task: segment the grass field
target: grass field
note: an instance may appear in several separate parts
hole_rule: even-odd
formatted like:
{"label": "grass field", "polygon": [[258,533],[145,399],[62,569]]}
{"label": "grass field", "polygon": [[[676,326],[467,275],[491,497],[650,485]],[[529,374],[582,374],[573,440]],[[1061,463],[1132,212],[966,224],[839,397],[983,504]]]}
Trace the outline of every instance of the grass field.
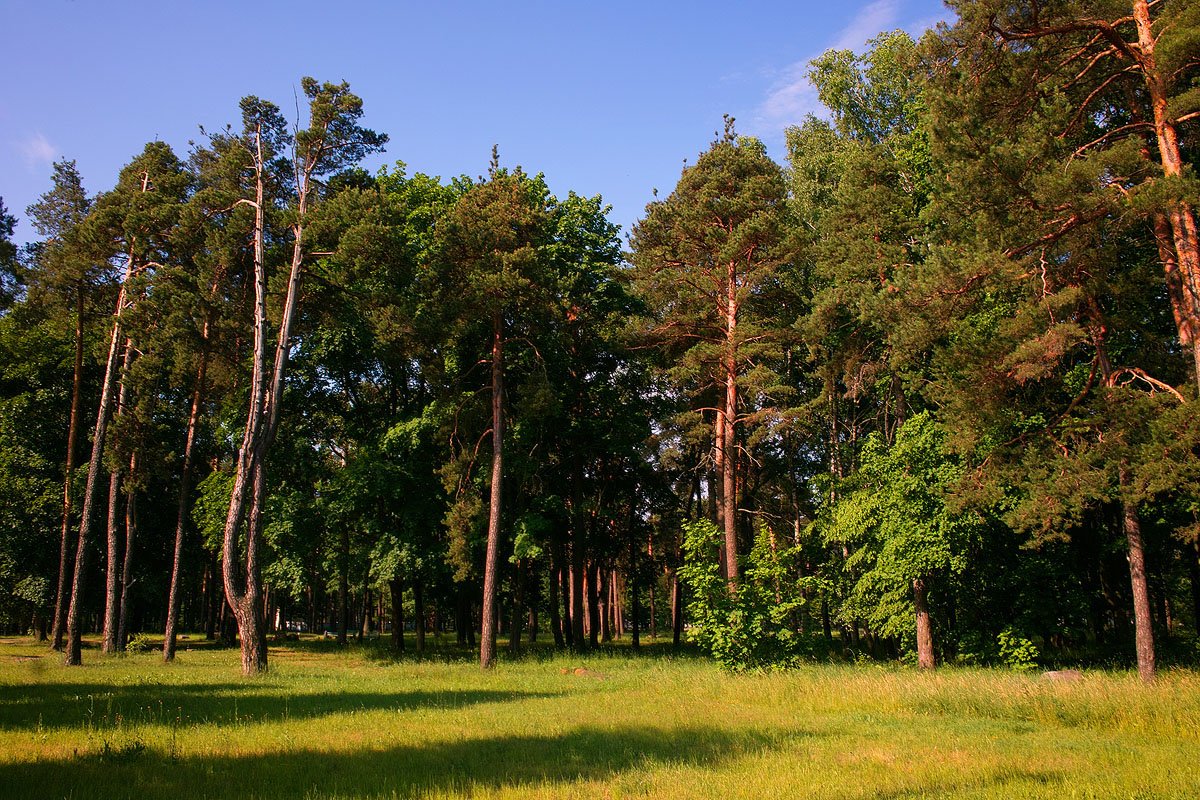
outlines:
{"label": "grass field", "polygon": [[488,674],[449,651],[427,661],[392,660],[369,646],[340,650],[316,640],[270,649],[271,671],[254,679],[239,677],[237,650],[196,649],[181,652],[175,665],[163,665],[156,653],[109,659],[90,649],[81,668],[63,668],[57,655],[28,640],[0,640],[0,798],[217,798],[566,797],[579,798],[1200,798],[1200,674],[1168,671],[1154,687],[1143,687],[1132,674],[1087,673],[1079,684],[1060,684],[1004,671],[946,669],[929,675],[898,667],[821,665],[780,674],[729,675],[703,660],[649,648],[639,657],[619,649],[584,658],[543,654],[501,664]]}

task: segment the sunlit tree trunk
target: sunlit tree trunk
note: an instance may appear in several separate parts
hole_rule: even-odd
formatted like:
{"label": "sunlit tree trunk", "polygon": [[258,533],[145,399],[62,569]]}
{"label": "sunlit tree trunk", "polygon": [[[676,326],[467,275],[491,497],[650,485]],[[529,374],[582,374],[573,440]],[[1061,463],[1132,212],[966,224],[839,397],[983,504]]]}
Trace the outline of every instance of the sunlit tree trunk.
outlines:
{"label": "sunlit tree trunk", "polygon": [[163,648],[163,661],[172,661],[175,655],[178,626],[180,584],[182,573],[183,545],[187,517],[190,506],[189,500],[192,469],[207,370],[208,340],[210,329],[210,321],[206,319],[202,334],[202,346],[188,420],[180,479],[179,496],[177,506],[173,556]]}
{"label": "sunlit tree trunk", "polygon": [[72,492],[81,405],[83,358],[84,353],[83,328],[84,304],[83,281],[77,281],[76,288],[75,345],[71,408],[69,421],[63,497],[59,565],[54,613],[52,625],[52,647],[56,650],[62,650],[64,628],[67,609],[66,600],[67,575],[71,567],[70,554],[70,537],[73,496]]}
{"label": "sunlit tree trunk", "polygon": [[500,524],[503,468],[503,427],[502,404],[503,382],[503,328],[501,315],[497,313],[493,317],[492,378],[492,438],[493,446],[488,529],[484,575],[480,664],[483,669],[492,668],[495,659],[497,572]]}
{"label": "sunlit tree trunk", "polygon": [[934,649],[927,594],[927,583],[922,577],[913,580],[914,600],[914,605],[916,616],[916,635],[918,662],[918,668],[927,670],[935,667]]}

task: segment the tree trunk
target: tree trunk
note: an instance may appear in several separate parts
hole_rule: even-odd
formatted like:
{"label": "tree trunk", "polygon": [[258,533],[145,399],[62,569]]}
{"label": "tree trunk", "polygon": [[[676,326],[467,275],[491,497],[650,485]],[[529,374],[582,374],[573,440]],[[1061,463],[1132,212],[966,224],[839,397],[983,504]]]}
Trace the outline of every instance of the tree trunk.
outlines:
{"label": "tree trunk", "polygon": [[1196,633],[1200,636],[1200,536],[1192,541],[1190,547],[1185,547],[1184,556],[1188,564],[1193,606],[1193,623]]}
{"label": "tree trunk", "polygon": [[914,606],[916,614],[916,633],[918,660],[918,668],[927,670],[933,669],[935,665],[932,631],[927,601],[927,584],[923,578],[913,579],[914,601]]}
{"label": "tree trunk", "polygon": [[674,647],[678,648],[681,642],[684,620],[683,595],[683,587],[676,571],[672,578],[673,585],[672,598],[672,642]]}
{"label": "tree trunk", "polygon": [[102,652],[109,654],[117,652],[117,627],[120,548],[117,526],[117,520],[120,497],[121,475],[115,470],[110,473],[106,525],[106,582],[105,605],[102,639]]}
{"label": "tree trunk", "polygon": [[348,529],[342,525],[339,536],[337,608],[336,641],[338,645],[343,646],[348,645],[349,609],[349,587],[348,568],[349,550]]}
{"label": "tree trunk", "polygon": [[721,513],[725,534],[726,575],[731,592],[735,590],[739,577],[737,529],[737,503],[736,480],[737,454],[735,448],[735,428],[738,398],[736,347],[738,303],[736,296],[736,262],[730,261],[727,268],[726,329],[726,352],[724,358],[724,376],[725,390],[723,414],[717,417],[722,428],[716,432],[721,441],[720,448],[723,452]]}
{"label": "tree trunk", "polygon": [[206,599],[205,630],[205,641],[214,641],[217,637],[217,625],[220,612],[225,607],[218,575],[217,553],[213,552],[209,555],[204,578]]}
{"label": "tree trunk", "polygon": [[511,614],[509,650],[512,655],[518,654],[520,650],[523,620],[523,564],[519,559],[514,566],[513,575],[513,592]]}
{"label": "tree trunk", "polygon": [[181,469],[171,576],[163,648],[163,659],[167,662],[172,661],[175,655],[178,623],[180,583],[182,572],[183,542],[190,505],[189,500],[191,488],[190,481],[205,386],[208,355],[208,342],[210,331],[210,320],[206,318],[202,332],[202,343],[185,438],[185,446]]}
{"label": "tree trunk", "polygon": [[397,652],[403,652],[404,648],[403,633],[404,628],[402,586],[399,577],[393,577],[389,582],[391,602],[391,648]]}
{"label": "tree trunk", "polygon": [[[134,547],[138,521],[137,497],[131,485],[126,499],[125,514],[126,536],[119,609],[116,643],[118,652],[124,652],[127,640],[129,615],[129,590],[132,584],[132,570]],[[137,467],[137,454],[135,450],[130,462],[130,476],[133,476]]]}
{"label": "tree trunk", "polygon": [[481,668],[488,669],[494,665],[496,654],[496,612],[497,578],[503,470],[503,424],[502,407],[503,383],[502,316],[498,312],[493,316],[492,377],[492,430],[493,448],[488,529],[484,575],[480,661]]}
{"label": "tree trunk", "polygon": [[586,567],[586,584],[585,588],[586,594],[588,622],[588,638],[589,646],[593,649],[597,647],[600,633],[601,622],[600,601],[600,568],[598,562],[593,561]]}
{"label": "tree trunk", "polygon": [[70,539],[72,500],[73,496],[72,487],[80,417],[84,344],[83,317],[84,311],[83,282],[79,281],[76,287],[76,313],[74,365],[71,408],[68,431],[63,500],[59,565],[52,630],[53,649],[62,651],[66,606],[67,574],[71,567],[70,558]]}
{"label": "tree trunk", "polygon": [[[1180,297],[1172,296],[1172,300],[1183,307],[1176,314],[1180,343],[1191,349],[1195,381],[1200,389],[1200,253],[1194,209],[1187,201],[1173,200],[1168,203],[1167,212],[1177,258],[1175,265],[1165,263],[1169,291],[1172,283],[1170,272],[1173,265],[1180,273]],[[1133,0],[1133,15],[1138,31],[1137,57],[1146,87],[1154,119],[1154,129],[1164,176],[1177,179],[1183,175],[1184,166],[1176,120],[1170,110],[1166,79],[1157,66],[1155,51],[1157,37],[1153,31],[1148,0]]]}
{"label": "tree trunk", "polygon": [[[1150,683],[1155,680],[1156,668],[1151,609],[1146,572],[1144,551],[1139,518],[1135,504],[1126,501],[1122,503],[1123,526],[1128,546],[1128,556],[1134,607],[1136,652],[1139,675],[1144,682]],[[1120,474],[1122,486],[1128,483],[1128,476],[1123,467]]]}
{"label": "tree trunk", "polygon": [[565,642],[563,618],[560,610],[561,590],[561,549],[556,545],[552,553],[552,559],[548,576],[548,595],[551,617],[551,628],[557,650],[563,648]]}
{"label": "tree trunk", "polygon": [[413,586],[415,622],[416,648],[418,653],[424,653],[426,644],[426,620],[427,614],[423,592],[423,581],[418,575],[414,580]]}
{"label": "tree trunk", "polygon": [[135,258],[130,251],[115,310],[104,377],[102,387],[82,508],[72,584],[71,597],[66,620],[67,634],[65,661],[67,665],[81,665],[81,620],[86,564],[93,520],[95,515],[95,498],[98,480],[102,467],[102,458],[108,426],[115,402],[114,390],[117,378],[118,356],[122,336],[121,317],[127,303],[128,286],[135,270]]}

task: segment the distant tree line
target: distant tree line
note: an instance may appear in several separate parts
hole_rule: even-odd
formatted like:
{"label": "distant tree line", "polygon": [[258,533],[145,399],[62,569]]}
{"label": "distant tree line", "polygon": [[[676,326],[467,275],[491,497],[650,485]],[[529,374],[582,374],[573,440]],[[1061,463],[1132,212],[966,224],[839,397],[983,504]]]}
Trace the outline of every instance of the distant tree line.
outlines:
{"label": "distant tree line", "polygon": [[788,166],[774,163],[759,140],[737,135],[732,119],[622,242],[600,197],[555,197],[542,177],[493,161],[481,178],[409,175],[402,162],[371,176],[358,165],[388,139],[360,125],[364,104],[346,85],[302,79],[309,118],[289,122],[269,100],[243,98],[239,124],[204,133],[182,159],[161,141],[147,144],[108,191],[89,196],[73,161],[55,163],[51,188],[26,212],[40,239],[22,250],[13,245],[15,219],[0,203],[0,627],[33,632],[79,664],[83,632],[101,630],[104,651],[121,652],[135,631],[164,632],[163,658],[173,659],[180,630],[239,640],[245,673],[266,669],[269,636],[284,629],[326,632],[340,642],[389,630],[393,648],[425,649],[430,632],[451,630],[490,667],[502,636],[513,653],[540,634],[580,651],[618,637],[692,637],[732,668],[785,664],[832,653],[963,663],[1134,663],[1147,681],[1163,658],[1195,662],[1200,600],[1200,286],[1194,138],[1200,113],[1200,7],[1184,1],[1026,5],[959,0],[956,20],[915,42],[904,33],[880,34],[863,53],[832,50],[811,63],[809,76],[829,114],[787,129]]}

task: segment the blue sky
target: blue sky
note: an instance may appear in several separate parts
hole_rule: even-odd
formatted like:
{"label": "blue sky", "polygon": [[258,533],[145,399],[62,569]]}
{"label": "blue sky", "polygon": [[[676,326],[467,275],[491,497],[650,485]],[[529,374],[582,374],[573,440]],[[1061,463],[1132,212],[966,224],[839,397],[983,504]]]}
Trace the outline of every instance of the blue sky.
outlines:
{"label": "blue sky", "polygon": [[448,176],[485,172],[493,143],[499,144],[502,164],[544,173],[555,193],[601,194],[613,207],[611,218],[627,232],[657,188],[663,195],[673,188],[685,159],[692,161],[712,140],[726,112],[736,117],[739,132],[762,138],[775,158],[783,161],[783,130],[820,108],[804,76],[807,61],[833,46],[856,49],[877,32],[902,28],[915,34],[950,16],[938,0],[847,0],[843,2],[579,2],[435,2],[348,3],[150,0],[0,0],[0,44],[6,79],[0,87],[0,197],[18,218],[17,241],[35,238],[23,210],[48,188],[53,159],[75,158],[90,193],[110,188],[120,168],[151,139],[162,139],[184,155],[200,124],[212,129],[237,120],[237,100],[250,93],[272,100],[294,118],[300,76],[348,82],[365,103],[364,125],[390,135],[387,152],[365,166],[405,160],[410,171]]}

